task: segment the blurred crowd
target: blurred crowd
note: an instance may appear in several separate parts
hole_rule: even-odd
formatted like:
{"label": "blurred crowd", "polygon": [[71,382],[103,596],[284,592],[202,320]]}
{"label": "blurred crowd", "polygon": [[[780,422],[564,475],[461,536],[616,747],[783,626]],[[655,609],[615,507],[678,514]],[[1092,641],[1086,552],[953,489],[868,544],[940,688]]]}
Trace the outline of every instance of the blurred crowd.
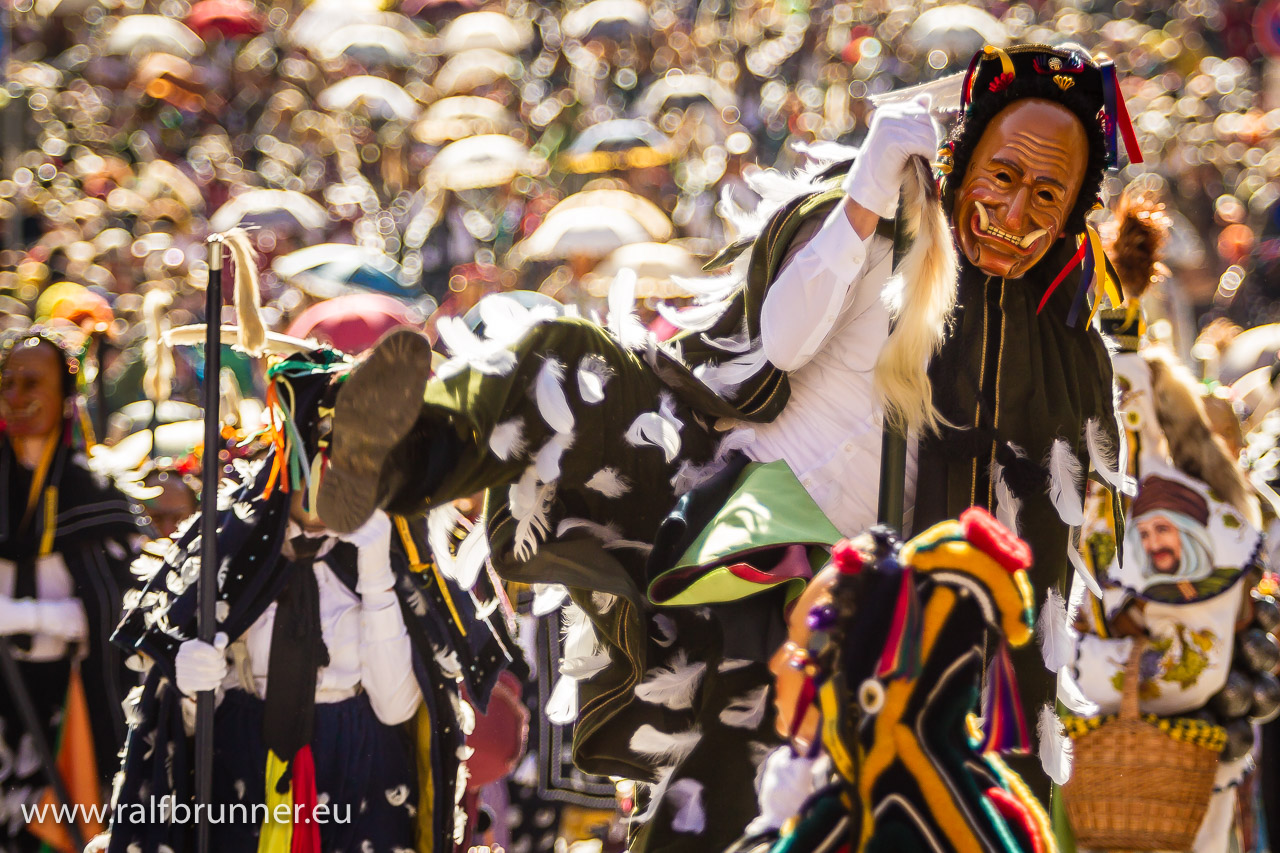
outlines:
{"label": "blurred crowd", "polygon": [[[313,302],[349,291],[374,289],[393,296],[419,322],[438,310],[459,314],[492,289],[535,289],[590,309],[623,265],[637,269],[641,297],[679,297],[671,276],[695,273],[703,259],[735,235],[721,214],[725,198],[749,206],[754,196],[745,178],[760,167],[790,168],[803,161],[804,145],[860,138],[871,95],[954,73],[984,43],[1076,41],[1115,58],[1147,161],[1116,176],[1117,187],[1140,174],[1166,200],[1175,231],[1167,252],[1174,287],[1189,309],[1227,311],[1244,326],[1274,318],[1267,281],[1280,250],[1280,151],[1272,146],[1280,126],[1274,67],[1255,38],[1255,3],[1242,0],[999,3],[936,6],[896,0],[861,3],[743,0],[595,0],[584,5],[462,0],[322,0],[255,4],[249,0],[17,0],[8,14],[2,141],[0,290],[7,316],[47,313],[67,298],[96,317],[114,408],[141,397],[138,372],[111,365],[140,344],[143,295],[158,288],[172,295],[171,324],[196,320],[207,270],[203,240],[209,232],[244,224],[267,263],[263,299],[269,321],[283,331]],[[198,367],[179,372],[176,396],[190,395]],[[1249,273],[1220,285],[1220,273],[1233,265]]]}

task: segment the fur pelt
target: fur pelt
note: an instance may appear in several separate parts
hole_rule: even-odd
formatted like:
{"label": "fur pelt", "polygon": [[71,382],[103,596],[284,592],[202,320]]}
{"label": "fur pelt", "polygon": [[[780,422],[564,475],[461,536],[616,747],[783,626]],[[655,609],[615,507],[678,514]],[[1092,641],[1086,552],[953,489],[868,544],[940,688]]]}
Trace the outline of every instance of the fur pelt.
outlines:
{"label": "fur pelt", "polygon": [[884,296],[894,325],[874,367],[874,384],[889,421],[903,428],[936,429],[942,424],[933,402],[932,387],[925,368],[942,344],[947,322],[956,302],[957,255],[931,173],[924,161],[914,158],[903,185],[902,224],[912,242]]}
{"label": "fur pelt", "polygon": [[1162,204],[1146,193],[1138,191],[1131,186],[1122,195],[1116,209],[1114,235],[1109,250],[1125,298],[1140,298],[1149,287],[1163,275],[1159,259],[1170,229],[1171,221]]}
{"label": "fur pelt", "polygon": [[1236,508],[1256,527],[1261,527],[1259,502],[1236,460],[1231,455],[1222,439],[1213,432],[1203,403],[1192,375],[1170,350],[1161,346],[1153,346],[1141,352],[1151,371],[1153,398],[1157,417],[1166,440],[1170,458],[1177,469],[1206,483],[1222,500]]}
{"label": "fur pelt", "polygon": [[233,228],[222,235],[223,241],[230,251],[235,265],[235,307],[237,319],[239,348],[252,356],[259,356],[266,352],[267,332],[261,312],[260,285],[256,251],[247,232],[239,228]]}

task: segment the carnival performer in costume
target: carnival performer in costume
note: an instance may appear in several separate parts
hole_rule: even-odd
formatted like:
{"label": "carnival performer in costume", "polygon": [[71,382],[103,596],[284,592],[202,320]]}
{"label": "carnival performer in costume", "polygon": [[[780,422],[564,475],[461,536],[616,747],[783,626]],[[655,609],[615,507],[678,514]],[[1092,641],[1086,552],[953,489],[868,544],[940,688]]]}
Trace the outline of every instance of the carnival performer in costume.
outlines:
{"label": "carnival performer in costume", "polygon": [[[674,609],[653,620],[651,606],[723,603],[804,582],[817,549],[873,523],[883,421],[920,431],[953,423],[921,449],[919,514],[929,521],[955,514],[971,502],[996,506],[989,457],[1000,446],[1010,495],[1022,501],[1043,587],[1065,582],[1068,530],[1050,504],[1045,454],[1059,446],[1056,485],[1066,509],[1081,503],[1088,423],[1099,447],[1115,435],[1108,354],[1088,322],[1089,290],[1107,280],[1093,239],[1079,240],[1110,150],[1098,117],[1115,80],[1077,48],[1036,47],[975,57],[952,165],[960,185],[946,190],[968,265],[960,288],[967,310],[944,360],[965,366],[960,375],[931,380],[923,368],[942,340],[955,291],[954,247],[921,158],[935,157],[937,136],[925,100],[881,107],[854,166],[833,166],[814,183],[772,192],[753,237],[727,250],[713,265],[732,265],[726,276],[703,285],[704,303],[675,317],[689,332],[661,346],[631,319],[625,274],[611,297],[609,326],[492,306],[483,340],[454,322],[439,326],[455,357],[433,376],[427,339],[401,335],[386,340],[356,372],[337,402],[333,457],[320,486],[318,512],[333,530],[355,530],[378,506],[413,513],[488,488],[487,528],[494,565],[508,579],[565,584],[596,627],[603,647],[569,669],[580,685],[574,755],[584,770],[655,781],[701,772],[721,817],[711,837],[671,831],[669,808],[651,812],[666,844],[727,844],[740,828],[752,738],[767,738],[763,712],[749,726],[724,724],[721,713],[767,687],[762,665],[720,670],[723,657],[763,662],[780,627],[776,602],[719,608],[713,623]],[[1035,704],[1052,694],[1052,679],[1034,654],[1031,692]],[[902,186],[900,237],[913,240],[895,267],[892,228]],[[732,615],[754,606],[751,631],[734,630]],[[997,357],[1026,333],[1018,359]],[[995,416],[994,399],[1019,414]]]}
{"label": "carnival performer in costume", "polygon": [[[103,802],[126,729],[122,704],[132,678],[109,640],[130,578],[128,567],[146,528],[140,507],[90,468],[85,453],[83,406],[77,383],[81,368],[74,351],[53,329],[34,327],[6,340],[0,353],[0,480],[6,496],[0,515],[0,630],[45,730],[39,733],[54,750],[69,726],[82,725],[87,714],[91,741],[70,738],[90,747],[75,756],[77,775],[64,780],[73,799],[93,807]],[[43,840],[65,840],[65,827],[26,825],[19,807],[42,801],[48,781],[18,710],[14,685],[5,683],[0,698],[0,851],[37,851]],[[91,712],[86,703],[86,694],[94,699]]]}
{"label": "carnival performer in costume", "polygon": [[[333,397],[351,362],[331,349],[269,356],[270,450],[264,458],[236,465],[242,480],[219,491],[218,637],[213,646],[193,640],[201,546],[199,526],[186,523],[163,559],[144,560],[136,570],[149,581],[132,599],[114,639],[122,646],[145,656],[152,666],[132,705],[133,722],[124,757],[110,851],[191,849],[190,826],[155,818],[146,805],[163,796],[188,805],[192,796],[192,696],[215,689],[213,803],[223,811],[211,828],[212,848],[229,851],[445,850],[464,827],[455,809],[465,787],[464,736],[469,728],[460,688],[483,710],[496,678],[515,656],[504,629],[478,616],[477,599],[444,576],[428,545],[425,527],[379,513],[357,531],[340,537],[322,526],[311,510],[314,493],[307,486],[327,445]],[[278,805],[287,803],[295,820],[276,821]],[[252,257],[237,252],[237,283]],[[446,532],[443,547],[456,547],[459,540]],[[481,596],[487,581],[473,587]]]}
{"label": "carnival performer in costume", "polygon": [[1066,717],[1074,732],[1087,731],[1088,720],[1117,713],[1123,688],[1125,666],[1134,642],[1143,642],[1138,695],[1140,711],[1162,717],[1200,717],[1202,726],[1221,733],[1218,742],[1223,751],[1209,808],[1195,842],[1194,851],[1227,851],[1236,809],[1235,787],[1250,768],[1253,736],[1250,718],[1268,718],[1280,705],[1280,686],[1271,671],[1280,660],[1280,650],[1262,627],[1254,626],[1251,594],[1261,546],[1260,533],[1236,509],[1211,497],[1205,485],[1174,469],[1149,466],[1133,503],[1122,547],[1124,559],[1114,561],[1104,580],[1103,621],[1087,617],[1072,658],[1061,672],[1068,709],[1076,713]]}
{"label": "carnival performer in costume", "polygon": [[[1029,548],[985,511],[973,507],[957,521],[942,522],[904,545],[885,527],[835,547],[831,564],[809,584],[790,616],[788,640],[770,662],[776,680],[777,728],[791,742],[768,757],[760,782],[760,814],[734,851],[907,851],[922,850],[1027,851],[1047,849],[1048,817],[1020,779],[999,759],[998,751],[1027,747],[1005,648],[1030,642]],[[987,643],[1001,648],[981,702],[985,735],[974,724]]]}

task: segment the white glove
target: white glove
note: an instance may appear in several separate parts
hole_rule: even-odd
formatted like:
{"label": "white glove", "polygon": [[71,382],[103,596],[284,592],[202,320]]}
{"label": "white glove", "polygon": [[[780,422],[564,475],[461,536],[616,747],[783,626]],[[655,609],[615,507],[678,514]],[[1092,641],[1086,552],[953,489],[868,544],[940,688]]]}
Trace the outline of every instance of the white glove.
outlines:
{"label": "white glove", "polygon": [[881,106],[873,115],[868,133],[855,162],[841,187],[854,202],[884,218],[892,218],[896,213],[901,186],[909,156],[920,155],[930,162],[937,156],[939,138],[937,129],[930,115],[931,97],[922,95],[911,101]]}
{"label": "white glove", "polygon": [[29,598],[15,599],[0,595],[0,636],[26,634],[52,637],[68,642],[82,641],[87,635],[87,620],[83,606],[78,599],[42,600]]}
{"label": "white glove", "polygon": [[358,570],[357,592],[361,595],[366,607],[385,605],[390,599],[395,580],[390,561],[392,526],[389,516],[383,510],[377,510],[360,528],[349,534],[340,534],[339,538],[356,546],[358,550],[357,562]]}
{"label": "white glove", "polygon": [[216,634],[212,645],[198,640],[188,640],[180,646],[175,659],[176,682],[179,690],[188,697],[195,697],[198,693],[217,689],[221,686],[228,672],[225,650],[228,644],[228,636],[224,633],[220,632]]}
{"label": "white glove", "polygon": [[747,827],[746,834],[751,835],[779,829],[785,822],[798,813],[805,800],[813,792],[812,768],[816,760],[794,754],[790,746],[782,746],[768,755],[759,782],[758,799],[761,812]]}

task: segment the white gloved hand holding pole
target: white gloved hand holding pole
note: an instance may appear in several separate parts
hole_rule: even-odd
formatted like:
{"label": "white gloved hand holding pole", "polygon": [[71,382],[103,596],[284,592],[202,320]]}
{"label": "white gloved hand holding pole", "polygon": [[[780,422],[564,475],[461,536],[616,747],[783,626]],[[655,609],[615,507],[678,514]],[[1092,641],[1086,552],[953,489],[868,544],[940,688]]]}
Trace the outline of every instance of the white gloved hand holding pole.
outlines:
{"label": "white gloved hand holding pole", "polygon": [[225,651],[229,640],[225,633],[220,632],[216,634],[212,645],[198,640],[188,640],[180,646],[175,659],[175,670],[178,689],[186,696],[194,698],[198,693],[217,689],[221,686],[228,672],[228,665]]}
{"label": "white gloved hand holding pole", "polygon": [[895,217],[902,182],[911,156],[920,156],[930,163],[937,155],[939,139],[938,130],[930,114],[931,97],[923,95],[904,103],[883,105],[873,114],[869,129],[858,156],[845,179],[842,188],[853,201],[884,219]]}

